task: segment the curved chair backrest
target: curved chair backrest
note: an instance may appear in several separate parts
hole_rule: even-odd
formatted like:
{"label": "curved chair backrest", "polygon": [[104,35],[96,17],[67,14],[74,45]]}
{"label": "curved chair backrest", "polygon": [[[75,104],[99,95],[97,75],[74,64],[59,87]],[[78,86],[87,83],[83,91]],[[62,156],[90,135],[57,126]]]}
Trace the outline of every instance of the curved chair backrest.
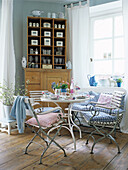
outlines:
{"label": "curved chair backrest", "polygon": [[41,90],[39,91],[29,91],[29,94],[30,98],[35,98],[36,101],[40,101],[40,97],[42,96],[42,91]]}
{"label": "curved chair backrest", "polygon": [[123,108],[124,110],[124,99],[125,93],[122,91],[114,91],[111,102],[111,106],[113,106],[117,108]]}

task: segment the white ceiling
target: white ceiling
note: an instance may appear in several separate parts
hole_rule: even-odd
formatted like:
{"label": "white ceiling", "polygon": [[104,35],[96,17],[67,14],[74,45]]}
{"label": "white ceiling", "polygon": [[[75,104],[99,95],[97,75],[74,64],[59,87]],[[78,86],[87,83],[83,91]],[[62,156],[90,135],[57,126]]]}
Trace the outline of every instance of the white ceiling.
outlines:
{"label": "white ceiling", "polygon": [[57,3],[67,4],[73,2],[78,2],[80,0],[24,0],[26,1],[30,1],[43,2],[47,2],[50,3],[48,2]]}

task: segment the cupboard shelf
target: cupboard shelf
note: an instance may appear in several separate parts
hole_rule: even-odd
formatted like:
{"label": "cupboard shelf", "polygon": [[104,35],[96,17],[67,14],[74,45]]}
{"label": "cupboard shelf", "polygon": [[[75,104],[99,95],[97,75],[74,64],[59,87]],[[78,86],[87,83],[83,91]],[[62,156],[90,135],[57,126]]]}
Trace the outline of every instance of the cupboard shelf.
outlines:
{"label": "cupboard shelf", "polygon": [[34,45],[28,44],[28,46],[32,46],[39,47],[41,45]]}
{"label": "cupboard shelf", "polygon": [[40,27],[32,27],[28,26],[29,29],[40,29]]}
{"label": "cupboard shelf", "polygon": [[53,30],[53,28],[49,27],[51,28],[47,27],[41,27],[41,29],[48,30]]}
{"label": "cupboard shelf", "polygon": [[54,39],[65,39],[65,37],[54,37]]}
{"label": "cupboard shelf", "polygon": [[28,54],[28,56],[40,56],[40,54]]}
{"label": "cupboard shelf", "polygon": [[65,57],[65,55],[54,55],[54,57]]}
{"label": "cupboard shelf", "polygon": [[41,54],[41,56],[51,57],[53,55]]}
{"label": "cupboard shelf", "polygon": [[40,38],[40,36],[36,36],[28,35],[28,37],[33,38]]}

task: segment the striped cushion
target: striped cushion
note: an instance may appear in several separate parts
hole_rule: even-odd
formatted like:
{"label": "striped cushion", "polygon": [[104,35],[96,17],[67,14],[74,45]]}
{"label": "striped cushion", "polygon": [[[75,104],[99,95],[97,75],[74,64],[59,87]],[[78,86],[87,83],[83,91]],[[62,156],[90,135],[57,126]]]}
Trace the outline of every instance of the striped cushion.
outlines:
{"label": "striped cushion", "polygon": [[110,114],[117,114],[119,110],[119,114],[120,113],[124,112],[124,110],[120,108],[121,109],[112,109],[112,110],[100,107],[93,107],[93,109],[91,110],[96,111],[107,113]]}
{"label": "striped cushion", "polygon": [[90,111],[92,106],[91,104],[90,106],[90,104],[86,106],[86,105],[75,104],[74,106],[73,104],[72,110],[83,111]]}
{"label": "striped cushion", "polygon": [[[112,121],[112,123],[116,122],[116,118],[118,117],[110,115],[103,112],[99,112],[98,116],[93,117],[90,122],[90,123],[94,123],[94,122],[98,124],[101,124],[105,122],[107,125],[107,123],[111,123]],[[82,112],[83,115],[88,122],[92,116],[91,112],[85,113],[87,112]]]}

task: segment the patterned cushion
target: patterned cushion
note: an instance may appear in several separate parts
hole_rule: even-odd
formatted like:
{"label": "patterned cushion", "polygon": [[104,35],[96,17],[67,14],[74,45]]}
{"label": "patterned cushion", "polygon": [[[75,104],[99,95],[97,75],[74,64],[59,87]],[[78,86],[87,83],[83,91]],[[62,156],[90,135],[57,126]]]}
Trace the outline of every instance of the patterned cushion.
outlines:
{"label": "patterned cushion", "polygon": [[[105,104],[104,106],[110,107],[111,104],[112,95],[109,95],[109,94],[104,94],[104,93],[101,93],[97,102],[102,104]],[[105,104],[106,103],[106,104]]]}
{"label": "patterned cushion", "polygon": [[[118,109],[112,109],[112,110],[101,107],[93,107],[93,111],[97,111],[106,113],[111,114],[117,114],[118,113]],[[120,108],[119,111],[119,113],[121,113],[125,111],[125,110]]]}
{"label": "patterned cushion", "polygon": [[[37,117],[41,126],[44,127],[48,127],[52,126],[52,124],[56,123],[58,120],[59,122],[58,113],[49,113],[48,114],[42,115],[37,115]],[[34,125],[38,126],[38,124],[35,118],[34,117],[26,121],[27,124]],[[59,113],[60,114],[63,116],[63,113]]]}
{"label": "patterned cushion", "polygon": [[[91,91],[90,90],[89,95],[91,95],[95,97],[89,100],[92,101],[97,102],[99,98],[100,94],[101,93],[97,93],[93,91]],[[95,106],[95,104],[93,104],[91,105]]]}
{"label": "patterned cushion", "polygon": [[94,111],[104,112],[110,114],[111,110],[109,109],[108,109],[101,107],[93,107],[93,111]]}
{"label": "patterned cushion", "polygon": [[74,104],[72,108],[72,110],[83,111],[90,111],[92,106],[93,105],[89,105],[85,106],[87,105]]}
{"label": "patterned cushion", "polygon": [[[116,118],[118,117],[110,115],[103,112],[99,112],[99,114],[98,115],[93,117],[90,122],[90,123],[101,124],[103,123],[108,124],[112,122],[112,123],[116,122]],[[87,112],[82,112],[83,115],[88,122],[92,116],[91,112],[85,113]]]}
{"label": "patterned cushion", "polygon": [[90,90],[89,95],[93,95],[95,97],[91,99],[82,103],[74,103],[72,109],[74,110],[83,111],[81,110],[86,111],[90,110],[90,107],[96,105],[94,104],[89,104],[91,100],[92,101],[97,102],[99,97],[100,93],[96,93],[96,92],[91,91]]}

